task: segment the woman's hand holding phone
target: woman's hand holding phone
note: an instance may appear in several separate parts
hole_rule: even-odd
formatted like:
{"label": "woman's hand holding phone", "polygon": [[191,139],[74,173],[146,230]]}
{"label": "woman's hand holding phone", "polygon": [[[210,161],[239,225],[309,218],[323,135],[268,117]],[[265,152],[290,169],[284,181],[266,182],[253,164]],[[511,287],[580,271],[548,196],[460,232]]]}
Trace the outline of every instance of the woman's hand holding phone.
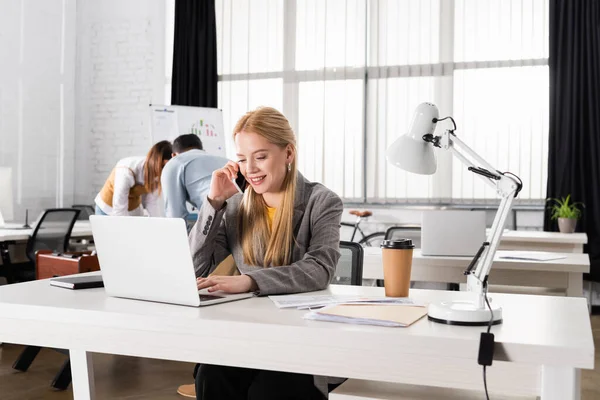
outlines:
{"label": "woman's hand holding phone", "polygon": [[239,165],[233,161],[229,161],[224,167],[213,172],[210,189],[208,196],[208,199],[213,207],[217,210],[221,208],[227,199],[238,193],[238,190],[232,181],[240,175]]}

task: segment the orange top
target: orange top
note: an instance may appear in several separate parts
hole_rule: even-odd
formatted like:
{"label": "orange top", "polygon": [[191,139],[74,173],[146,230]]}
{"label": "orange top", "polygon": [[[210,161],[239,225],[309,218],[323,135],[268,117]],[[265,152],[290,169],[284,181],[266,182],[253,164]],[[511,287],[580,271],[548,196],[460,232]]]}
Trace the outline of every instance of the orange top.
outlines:
{"label": "orange top", "polygon": [[267,207],[267,214],[268,218],[269,228],[272,229],[273,222],[275,214],[277,210],[277,208],[275,208]]}
{"label": "orange top", "polygon": [[[112,208],[113,205],[113,200],[114,188],[115,176],[116,168],[126,168],[124,167],[117,167],[112,170],[110,175],[99,194],[102,201]],[[142,200],[141,196],[148,193],[143,185],[136,184],[130,189],[128,198],[129,200],[128,211],[131,211],[135,209],[141,204]],[[135,175],[132,170],[128,168],[134,177]]]}

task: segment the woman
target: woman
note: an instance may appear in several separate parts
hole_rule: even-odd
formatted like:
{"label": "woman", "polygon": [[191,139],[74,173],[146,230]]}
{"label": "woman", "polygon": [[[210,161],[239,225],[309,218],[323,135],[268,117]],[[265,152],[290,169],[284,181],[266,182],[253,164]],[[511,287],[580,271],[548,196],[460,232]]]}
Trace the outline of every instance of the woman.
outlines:
{"label": "woman", "polygon": [[[263,107],[247,113],[238,122],[233,133],[238,159],[237,163],[230,161],[225,167],[214,172],[208,196],[199,213],[198,220],[190,235],[190,242],[199,288],[230,293],[254,291],[261,295],[293,293],[325,289],[333,277],[339,257],[339,231],[343,206],[339,197],[321,184],[310,182],[297,172],[296,145],[295,136],[286,118],[274,108]],[[324,399],[327,395],[327,378],[307,375],[208,365],[200,365],[196,375],[196,398],[205,400],[218,399]],[[236,276],[205,276],[231,253],[241,274]],[[242,196],[231,181],[240,173],[246,178],[248,185]]]}
{"label": "woman", "polygon": [[164,166],[172,156],[172,148],[169,141],[160,141],[151,148],[146,157],[131,157],[120,160],[112,171],[99,194],[95,198],[95,206],[96,215],[127,216],[142,216],[144,207],[150,216],[161,216],[162,212],[159,200],[161,189],[160,177]]}

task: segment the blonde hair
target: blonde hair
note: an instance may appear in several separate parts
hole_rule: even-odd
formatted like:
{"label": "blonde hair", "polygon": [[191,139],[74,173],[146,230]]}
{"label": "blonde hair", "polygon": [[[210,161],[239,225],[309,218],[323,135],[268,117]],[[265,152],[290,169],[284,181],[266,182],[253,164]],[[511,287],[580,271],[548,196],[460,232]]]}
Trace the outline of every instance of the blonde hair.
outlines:
{"label": "blonde hair", "polygon": [[294,239],[293,234],[293,217],[297,175],[296,154],[296,139],[293,131],[284,115],[275,109],[268,107],[261,107],[246,113],[237,123],[233,132],[233,138],[242,131],[255,133],[283,149],[290,145],[295,156],[283,182],[283,197],[274,217],[271,232],[269,226],[266,205],[262,195],[257,194],[249,184],[243,196],[238,215],[238,229],[244,257],[244,262],[250,265],[257,265],[261,254],[264,254],[263,261],[265,267],[287,265],[291,263],[292,251]]}

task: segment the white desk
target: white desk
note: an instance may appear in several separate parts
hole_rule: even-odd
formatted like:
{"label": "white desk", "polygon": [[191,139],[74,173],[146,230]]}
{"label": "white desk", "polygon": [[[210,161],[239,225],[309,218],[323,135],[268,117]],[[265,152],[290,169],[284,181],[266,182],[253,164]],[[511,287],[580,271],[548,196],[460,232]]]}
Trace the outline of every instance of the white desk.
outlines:
{"label": "white desk", "polygon": [[[256,298],[202,308],[177,306],[105,297],[104,288],[73,291],[50,286],[47,280],[0,287],[0,341],[70,349],[74,397],[78,400],[94,398],[94,379],[91,358],[93,352],[284,371],[361,379],[467,389],[482,390],[482,371],[477,358],[481,327],[459,327],[438,324],[422,319],[409,328],[388,328],[303,320],[304,310],[278,310],[268,298]],[[508,394],[541,395],[543,400],[577,400],[580,392],[580,369],[594,369],[594,345],[586,301],[582,298],[509,295],[496,294],[493,299],[504,307],[504,324],[491,328],[497,342],[494,365],[487,370],[489,390]],[[463,292],[412,290],[411,297],[424,302],[465,298],[470,294]],[[383,288],[333,286],[328,291],[338,294],[383,295]]]}
{"label": "white desk", "polygon": [[[0,242],[11,241],[27,241],[33,233],[33,229],[21,229],[17,230],[5,229],[0,229]],[[76,221],[71,234],[71,238],[91,237],[92,235],[91,225],[89,221]]]}
{"label": "white desk", "polygon": [[[590,263],[588,254],[568,253],[561,254],[565,259],[546,261],[531,261],[502,259],[498,257],[509,254],[511,251],[498,251],[489,278],[490,284],[499,285],[543,287],[565,289],[567,296],[578,297],[583,296],[583,274],[590,271]],[[413,281],[433,282],[466,283],[466,278],[463,274],[473,257],[459,257],[423,256],[419,249],[414,249],[411,277]],[[364,250],[363,279],[383,279],[381,248],[367,247]]]}
{"label": "white desk", "polygon": [[588,239],[586,233],[570,233],[572,234],[554,232],[509,230],[504,232],[500,244],[499,250],[512,250],[543,251],[569,253],[583,253],[583,244],[587,244]]}

